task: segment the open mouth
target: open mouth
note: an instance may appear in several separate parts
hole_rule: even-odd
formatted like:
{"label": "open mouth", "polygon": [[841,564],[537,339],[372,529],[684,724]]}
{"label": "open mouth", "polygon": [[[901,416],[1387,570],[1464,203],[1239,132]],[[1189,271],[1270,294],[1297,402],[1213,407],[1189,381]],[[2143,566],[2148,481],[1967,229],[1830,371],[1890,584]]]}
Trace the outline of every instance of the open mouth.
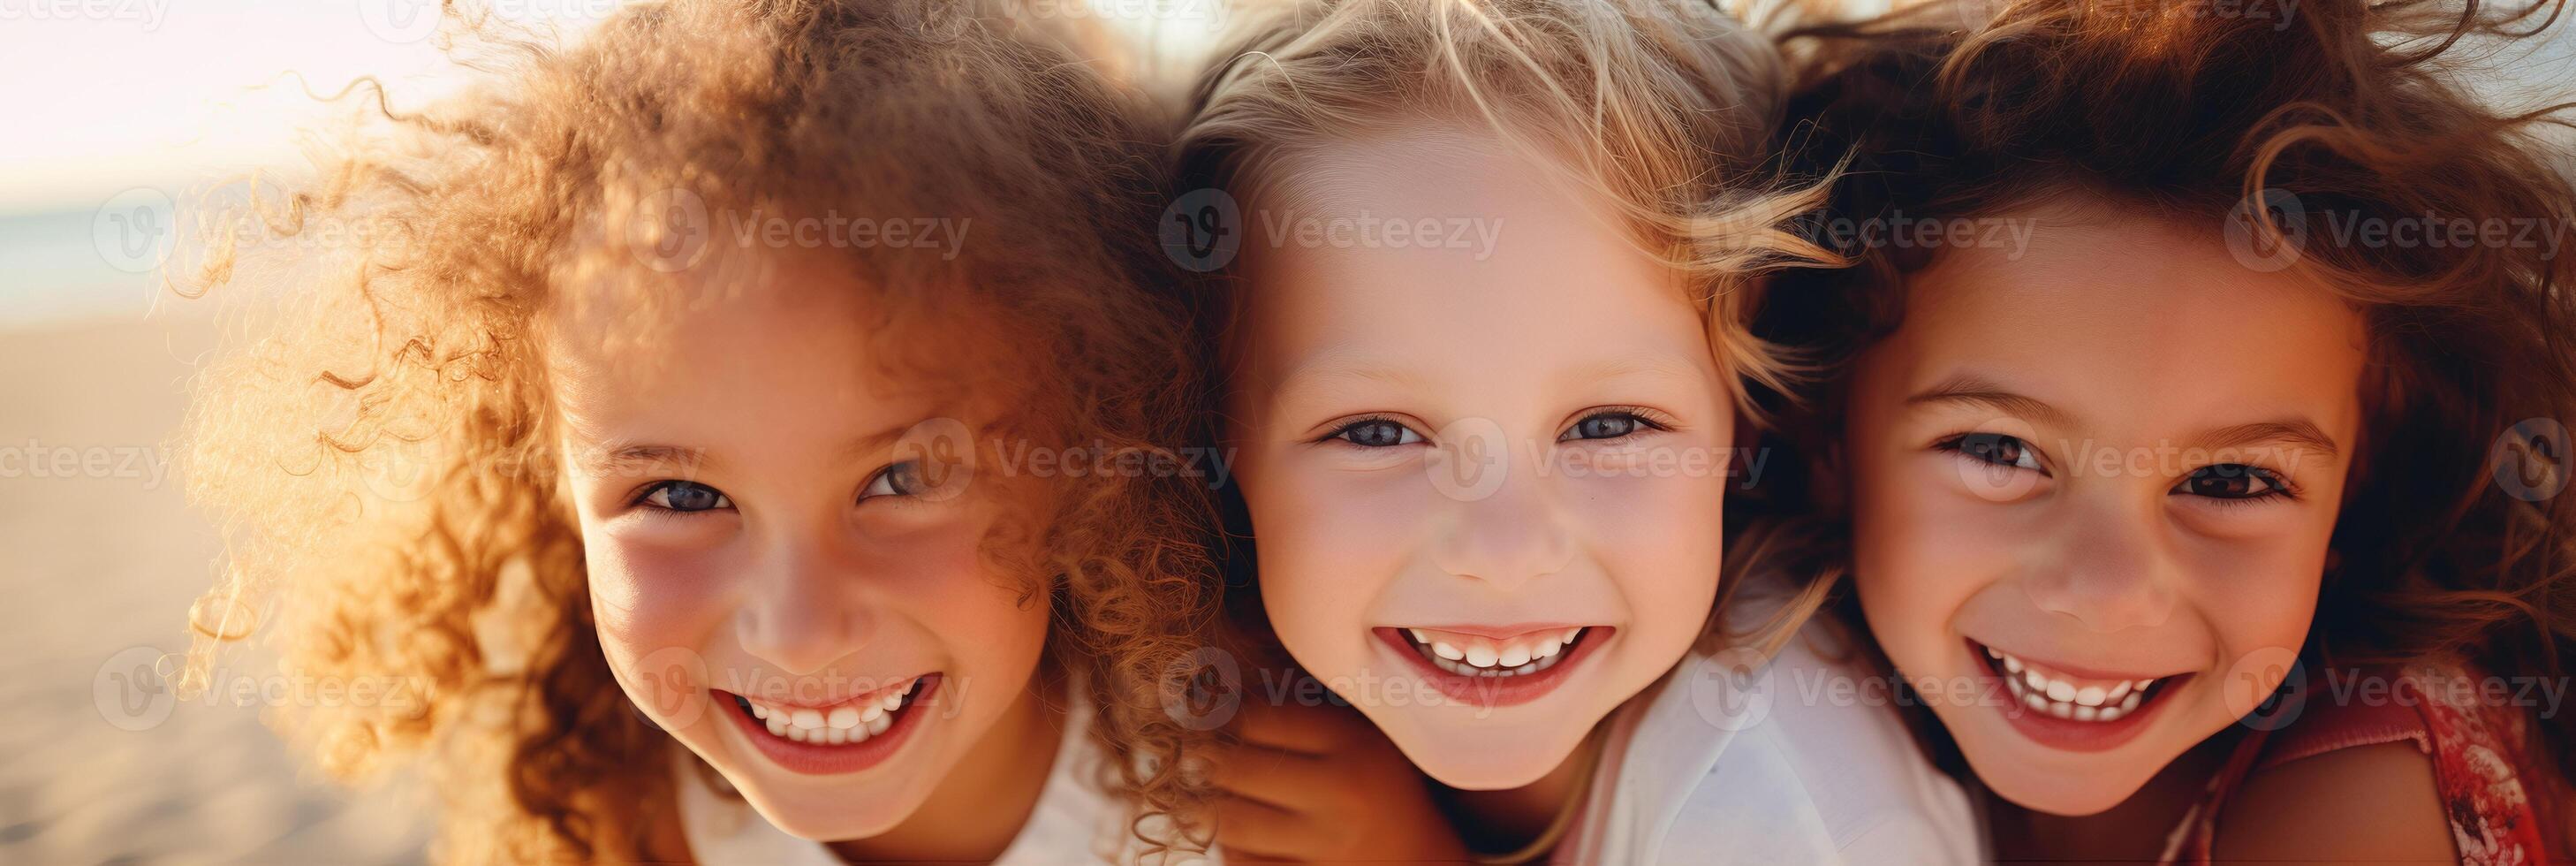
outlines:
{"label": "open mouth", "polygon": [[731,714],[755,747],[792,772],[816,774],[851,772],[873,766],[894,752],[910,730],[919,726],[916,720],[941,683],[941,674],[928,674],[837,703],[819,706],[778,703],[729,692],[718,692],[729,700]]}
{"label": "open mouth", "polygon": [[1427,681],[1452,698],[1483,706],[1503,706],[1531,701],[1555,688],[1577,662],[1616,631],[1606,626],[1553,625],[1504,629],[1441,627],[1375,628],[1381,639],[1413,662]]}
{"label": "open mouth", "polygon": [[2051,745],[2082,750],[2106,749],[2125,741],[2139,729],[2142,720],[2160,706],[2160,699],[2194,675],[2189,673],[2157,677],[2123,677],[2074,672],[2063,667],[2035,661],[1969,640],[1970,653],[2002,684],[2014,703],[2003,708],[2007,717],[2026,734]]}

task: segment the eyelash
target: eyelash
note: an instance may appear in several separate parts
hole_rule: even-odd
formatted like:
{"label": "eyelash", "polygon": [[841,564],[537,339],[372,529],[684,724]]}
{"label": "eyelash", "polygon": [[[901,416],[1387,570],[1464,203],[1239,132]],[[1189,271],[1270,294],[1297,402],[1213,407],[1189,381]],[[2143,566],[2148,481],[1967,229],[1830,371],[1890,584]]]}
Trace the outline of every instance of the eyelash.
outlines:
{"label": "eyelash", "polygon": [[[661,516],[689,517],[711,512],[731,509],[730,496],[715,488],[696,482],[674,479],[667,479],[648,484],[631,495],[627,503],[628,507],[643,509]],[[861,487],[862,495],[858,501],[881,498],[899,498],[908,497],[920,491],[893,490],[891,486],[896,473],[911,469],[919,472],[917,464],[908,461],[888,466],[871,475]],[[680,509],[652,503],[653,494],[672,489],[680,485],[688,485],[702,489],[715,496],[725,504],[702,509]],[[880,483],[888,483],[890,492],[871,496],[864,493],[877,487]]]}
{"label": "eyelash", "polygon": [[[1600,443],[1613,443],[1632,438],[1642,432],[1671,432],[1673,423],[1656,410],[1639,406],[1609,406],[1594,409],[1574,421],[1565,431],[1570,434],[1586,422],[1607,417],[1624,418],[1634,421],[1638,428],[1620,436],[1591,439],[1567,438],[1561,433],[1558,442],[1578,441]],[[1313,441],[1318,444],[1341,440],[1347,442],[1353,432],[1371,424],[1394,424],[1421,441],[1428,439],[1399,420],[1383,414],[1372,414],[1352,419],[1336,426],[1332,431]],[[1399,442],[1394,445],[1365,446],[1351,441],[1352,446],[1367,448],[1383,448],[1412,443]]]}
{"label": "eyelash", "polygon": [[[2215,506],[2225,508],[2246,506],[2274,500],[2296,501],[2301,498],[2300,490],[2282,474],[2265,468],[2243,464],[2215,464],[2192,469],[2172,490],[2180,491],[2203,473],[2229,466],[2241,466],[2246,474],[2262,479],[2269,489],[2249,496],[2225,497],[2183,493],[2208,500]],[[2023,454],[2033,453],[2027,442],[2007,434],[1977,433],[1954,434],[1936,442],[1935,449],[1952,453],[1963,459],[1973,460],[1997,466],[2019,466],[1991,460],[1969,452],[1965,447],[1967,440],[1979,436],[1989,436],[2015,444]],[[2048,474],[2044,467],[2035,471]]]}

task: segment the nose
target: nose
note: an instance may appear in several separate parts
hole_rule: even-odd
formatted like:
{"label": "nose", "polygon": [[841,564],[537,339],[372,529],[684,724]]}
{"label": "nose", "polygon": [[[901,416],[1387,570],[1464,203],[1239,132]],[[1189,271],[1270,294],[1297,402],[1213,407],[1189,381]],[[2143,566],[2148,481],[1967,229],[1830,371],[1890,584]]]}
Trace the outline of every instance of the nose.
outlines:
{"label": "nose", "polygon": [[2173,558],[2157,530],[2162,516],[2152,510],[2103,502],[2070,516],[2073,525],[2064,528],[2056,556],[2023,582],[2024,590],[2039,609],[2073,618],[2091,631],[2107,633],[2159,625],[2170,616],[2177,602]]}
{"label": "nose", "polygon": [[832,540],[806,537],[775,542],[754,568],[737,610],[736,637],[745,651],[791,675],[814,674],[832,662],[859,650],[874,636],[875,618],[861,580]]}
{"label": "nose", "polygon": [[1574,546],[1542,478],[1516,472],[1488,495],[1466,497],[1452,509],[1435,542],[1434,563],[1448,574],[1481,580],[1504,590],[1515,590],[1534,578],[1562,571],[1571,559]]}

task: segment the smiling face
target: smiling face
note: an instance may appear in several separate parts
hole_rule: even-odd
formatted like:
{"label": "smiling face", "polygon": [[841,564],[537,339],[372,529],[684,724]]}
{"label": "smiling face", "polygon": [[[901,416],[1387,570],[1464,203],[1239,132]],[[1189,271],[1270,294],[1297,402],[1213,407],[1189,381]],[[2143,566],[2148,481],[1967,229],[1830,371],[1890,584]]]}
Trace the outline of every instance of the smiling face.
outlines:
{"label": "smiling face", "polygon": [[[1257,541],[1259,581],[1272,626],[1298,663],[1362,710],[1426,773],[1457,788],[1492,789],[1526,785],[1557,766],[1605,714],[1665,673],[1700,635],[1717,587],[1724,475],[1734,419],[1725,380],[1677,274],[1634,245],[1604,208],[1545,184],[1546,171],[1461,134],[1423,132],[1340,146],[1296,165],[1293,184],[1247,218],[1255,242],[1287,228],[1288,248],[1247,245],[1245,303],[1228,394],[1228,435]],[[1296,246],[1296,221],[1366,227],[1368,220],[1442,226],[1438,241],[1357,234],[1347,242]]]}
{"label": "smiling face", "polygon": [[625,691],[642,711],[724,775],[774,825],[808,839],[851,839],[881,834],[915,812],[942,778],[968,771],[981,754],[1017,753],[982,743],[1021,716],[1047,628],[1046,595],[1024,602],[1018,578],[997,573],[978,549],[1002,512],[1000,484],[971,484],[973,449],[921,440],[922,431],[964,435],[929,419],[958,409],[880,375],[848,279],[824,267],[784,267],[737,294],[675,316],[612,357],[598,351],[596,334],[625,320],[614,302],[561,316],[549,339],[549,367],[601,644]]}
{"label": "smiling face", "polygon": [[2239,266],[2217,235],[2091,205],[2040,216],[2029,251],[2016,260],[2000,249],[1957,249],[1911,277],[1904,325],[1855,364],[1845,445],[1853,495],[1855,578],[1872,632],[1904,676],[1941,683],[1975,682],[1979,696],[1934,701],[1934,709],[1983,781],[2007,799],[2042,812],[2084,816],[2118,805],[2173,759],[2251,710],[2280,682],[2309,625],[2360,426],[2365,334],[2359,314],[2324,290]]}

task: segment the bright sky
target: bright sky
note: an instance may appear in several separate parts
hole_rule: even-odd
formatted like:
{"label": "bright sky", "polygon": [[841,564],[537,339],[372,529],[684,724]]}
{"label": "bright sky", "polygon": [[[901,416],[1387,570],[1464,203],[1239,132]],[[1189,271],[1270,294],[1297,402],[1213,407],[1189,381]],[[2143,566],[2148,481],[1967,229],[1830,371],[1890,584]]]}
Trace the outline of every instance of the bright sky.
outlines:
{"label": "bright sky", "polygon": [[[174,191],[198,180],[295,161],[298,131],[330,116],[304,89],[332,94],[366,73],[386,78],[398,103],[416,105],[454,88],[460,77],[440,56],[430,32],[436,0],[0,0],[0,82],[0,168],[0,213],[95,206],[120,190],[147,185]],[[2477,77],[2484,88],[2523,102],[2576,99],[2576,27],[2563,21],[2546,45],[2497,58]],[[1087,3],[1108,20],[1153,29],[1164,41],[1203,44],[1224,18],[1218,0],[1019,0],[1031,9]],[[551,23],[578,34],[626,0],[486,0],[507,18]]]}

